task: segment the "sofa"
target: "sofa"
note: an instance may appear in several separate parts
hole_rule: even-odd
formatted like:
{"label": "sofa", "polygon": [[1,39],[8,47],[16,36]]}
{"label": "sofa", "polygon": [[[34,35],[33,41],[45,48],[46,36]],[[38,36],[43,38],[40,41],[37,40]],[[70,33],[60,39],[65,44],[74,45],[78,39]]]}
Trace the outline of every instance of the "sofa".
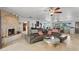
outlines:
{"label": "sofa", "polygon": [[54,32],[54,30],[52,33],[52,30],[48,30],[47,34],[46,31],[44,34],[44,31],[40,30],[36,33],[32,33],[28,36],[30,36],[30,44],[35,43],[40,41],[44,41],[42,40],[47,36],[51,36],[49,37],[53,36],[59,39],[60,39],[60,43],[62,43],[65,39],[66,41],[67,36],[65,37],[61,37],[62,34],[58,32]]}
{"label": "sofa", "polygon": [[38,33],[34,33],[30,34],[30,44],[41,41],[44,39],[44,35],[42,31],[38,31]]}

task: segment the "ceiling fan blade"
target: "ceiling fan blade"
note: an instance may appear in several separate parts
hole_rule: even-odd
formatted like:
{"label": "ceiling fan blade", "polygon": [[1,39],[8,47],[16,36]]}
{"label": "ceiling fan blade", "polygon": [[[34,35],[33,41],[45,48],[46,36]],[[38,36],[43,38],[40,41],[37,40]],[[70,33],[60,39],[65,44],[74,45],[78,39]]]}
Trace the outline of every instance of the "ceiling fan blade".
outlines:
{"label": "ceiling fan blade", "polygon": [[58,7],[54,10],[59,10],[61,8]]}
{"label": "ceiling fan blade", "polygon": [[63,13],[61,11],[59,12],[53,12],[56,13]]}

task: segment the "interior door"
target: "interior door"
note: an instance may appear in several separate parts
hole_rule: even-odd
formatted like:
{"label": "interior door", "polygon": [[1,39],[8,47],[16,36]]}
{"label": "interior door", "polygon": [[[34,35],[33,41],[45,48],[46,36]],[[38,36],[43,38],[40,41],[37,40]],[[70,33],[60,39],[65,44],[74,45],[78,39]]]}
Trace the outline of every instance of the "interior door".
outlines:
{"label": "interior door", "polygon": [[75,33],[78,34],[79,34],[79,22],[76,22],[75,25]]}

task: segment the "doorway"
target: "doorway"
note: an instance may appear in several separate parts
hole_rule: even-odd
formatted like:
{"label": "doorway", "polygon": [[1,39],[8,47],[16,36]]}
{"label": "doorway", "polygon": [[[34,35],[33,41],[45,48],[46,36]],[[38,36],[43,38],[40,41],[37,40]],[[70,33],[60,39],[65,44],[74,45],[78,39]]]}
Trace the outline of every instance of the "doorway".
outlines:
{"label": "doorway", "polygon": [[24,34],[29,34],[29,21],[27,21],[23,23],[23,31],[26,33]]}
{"label": "doorway", "polygon": [[23,23],[23,31],[26,31],[26,27],[27,23]]}
{"label": "doorway", "polygon": [[0,48],[2,48],[2,42],[1,31],[1,9],[0,11]]}
{"label": "doorway", "polygon": [[79,34],[79,22],[75,22],[75,33],[78,34]]}

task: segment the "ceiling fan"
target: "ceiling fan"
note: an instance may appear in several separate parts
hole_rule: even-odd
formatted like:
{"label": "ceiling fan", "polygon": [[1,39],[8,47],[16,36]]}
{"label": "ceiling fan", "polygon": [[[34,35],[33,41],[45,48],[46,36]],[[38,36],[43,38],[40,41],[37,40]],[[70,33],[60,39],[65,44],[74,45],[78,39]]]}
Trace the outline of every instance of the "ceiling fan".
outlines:
{"label": "ceiling fan", "polygon": [[46,13],[50,12],[49,13],[51,16],[60,14],[61,12],[62,14],[62,8],[58,7],[49,7],[45,9],[44,12]]}
{"label": "ceiling fan", "polygon": [[50,6],[49,11],[51,14],[52,17],[54,14],[58,14],[62,13],[62,12],[60,7],[51,7]]}

